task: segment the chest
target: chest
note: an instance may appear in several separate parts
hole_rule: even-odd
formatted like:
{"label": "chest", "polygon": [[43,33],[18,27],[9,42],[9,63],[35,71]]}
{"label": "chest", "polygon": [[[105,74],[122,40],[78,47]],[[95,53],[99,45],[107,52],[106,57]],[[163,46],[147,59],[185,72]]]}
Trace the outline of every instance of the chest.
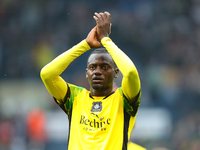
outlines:
{"label": "chest", "polygon": [[72,118],[73,124],[76,124],[81,131],[90,132],[90,134],[96,133],[109,132],[112,127],[113,129],[113,125],[117,125],[115,128],[119,126],[123,126],[124,117],[124,113],[123,98],[119,95],[117,93],[113,93],[113,94],[106,98],[92,98],[88,95],[84,94],[85,96],[81,95],[77,96],[77,99],[74,99],[73,105]]}

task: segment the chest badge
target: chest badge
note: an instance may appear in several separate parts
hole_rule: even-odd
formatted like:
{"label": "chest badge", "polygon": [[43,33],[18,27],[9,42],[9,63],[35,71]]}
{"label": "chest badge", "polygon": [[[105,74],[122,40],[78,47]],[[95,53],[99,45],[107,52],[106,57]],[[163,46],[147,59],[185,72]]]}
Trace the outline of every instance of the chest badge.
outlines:
{"label": "chest badge", "polygon": [[91,112],[100,112],[102,109],[102,102],[93,102],[93,105],[91,109]]}

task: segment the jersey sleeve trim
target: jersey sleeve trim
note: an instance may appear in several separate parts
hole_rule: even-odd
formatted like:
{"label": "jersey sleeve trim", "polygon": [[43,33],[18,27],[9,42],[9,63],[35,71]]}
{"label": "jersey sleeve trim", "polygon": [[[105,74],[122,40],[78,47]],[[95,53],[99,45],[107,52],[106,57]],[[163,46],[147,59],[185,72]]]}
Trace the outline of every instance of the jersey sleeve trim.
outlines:
{"label": "jersey sleeve trim", "polygon": [[82,92],[84,88],[82,87],[76,86],[72,84],[67,83],[68,89],[65,97],[63,102],[61,102],[57,100],[54,98],[56,102],[62,109],[65,113],[69,115],[69,111],[72,109],[72,105],[74,101],[74,99],[78,94]]}
{"label": "jersey sleeve trim", "polygon": [[71,93],[68,83],[67,85],[67,89],[68,88],[66,95],[64,99],[64,101],[61,101],[63,102],[57,100],[57,99],[53,97],[55,101],[61,108],[66,114],[69,114],[69,110],[70,110],[72,106],[71,107],[72,103],[70,105],[70,99],[69,101],[70,97],[70,93]]}
{"label": "jersey sleeve trim", "polygon": [[122,91],[121,86],[119,89],[121,93],[122,94],[123,94],[123,103],[124,107],[126,111],[129,115],[134,117],[137,113],[138,109],[140,105],[141,95],[141,91],[139,91],[139,92],[135,98],[135,100],[133,102],[129,103],[128,102],[127,98],[126,97],[123,93]]}

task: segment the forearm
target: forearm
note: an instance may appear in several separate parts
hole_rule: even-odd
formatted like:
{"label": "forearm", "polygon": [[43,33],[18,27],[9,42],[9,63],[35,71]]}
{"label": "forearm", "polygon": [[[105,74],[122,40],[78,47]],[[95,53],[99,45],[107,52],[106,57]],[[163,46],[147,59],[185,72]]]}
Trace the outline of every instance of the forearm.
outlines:
{"label": "forearm", "polygon": [[55,77],[61,74],[68,66],[71,62],[85,52],[90,49],[90,48],[86,41],[84,40],[78,44],[74,46],[70,49],[66,51],[57,57],[52,61],[44,67],[43,67],[41,71],[41,75],[42,79],[54,78]]}
{"label": "forearm", "polygon": [[51,62],[44,67],[42,69],[40,73],[41,78],[45,85],[47,89],[50,93],[52,95],[59,100],[64,98],[65,95],[67,91],[67,86],[65,81],[59,76],[68,66],[71,62],[85,52],[90,49],[90,48],[86,41],[84,40],[78,44],[74,46],[70,49],[63,53],[57,57]]}
{"label": "forearm", "polygon": [[134,64],[131,60],[124,52],[120,50],[110,38],[106,37],[101,40],[102,45],[106,48],[112,57],[123,76],[122,83],[122,89],[126,97],[131,100],[137,95],[140,89],[140,81],[138,73],[136,68]]}

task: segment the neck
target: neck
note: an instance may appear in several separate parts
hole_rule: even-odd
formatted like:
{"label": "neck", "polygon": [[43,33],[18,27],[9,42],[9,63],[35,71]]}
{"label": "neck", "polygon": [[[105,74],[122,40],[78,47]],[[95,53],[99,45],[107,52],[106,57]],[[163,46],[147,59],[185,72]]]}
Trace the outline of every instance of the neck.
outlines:
{"label": "neck", "polygon": [[106,96],[110,95],[113,91],[113,88],[111,88],[104,90],[106,89],[102,90],[98,90],[91,88],[90,87],[91,93],[91,95],[94,96]]}

